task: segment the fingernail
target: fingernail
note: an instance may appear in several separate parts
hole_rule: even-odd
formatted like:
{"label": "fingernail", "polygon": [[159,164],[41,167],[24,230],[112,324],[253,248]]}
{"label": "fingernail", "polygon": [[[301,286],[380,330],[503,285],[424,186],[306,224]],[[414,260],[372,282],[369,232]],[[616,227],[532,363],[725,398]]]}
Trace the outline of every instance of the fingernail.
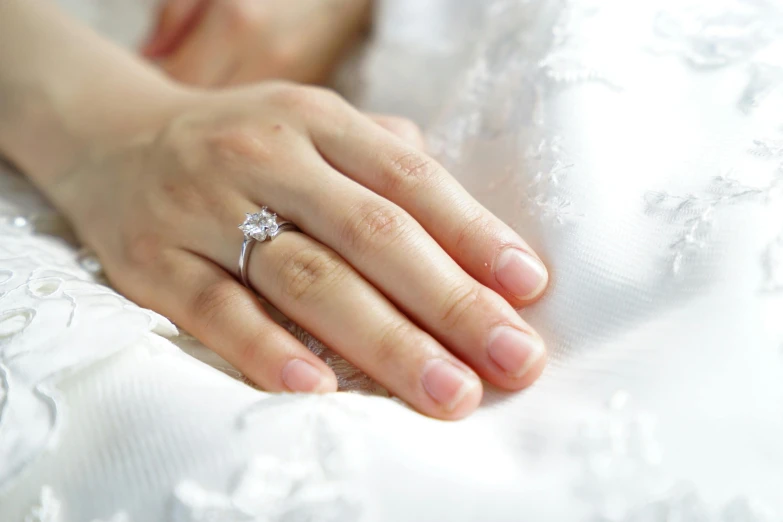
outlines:
{"label": "fingernail", "polygon": [[322,381],[322,377],[321,372],[308,362],[299,359],[295,359],[288,362],[284,367],[282,371],[282,378],[285,384],[291,391],[298,392],[313,392],[318,390]]}
{"label": "fingernail", "polygon": [[498,326],[490,333],[488,345],[488,354],[491,360],[507,373],[511,378],[521,378],[545,352],[544,345],[540,338],[522,331],[510,326]]}
{"label": "fingernail", "polygon": [[469,376],[462,370],[453,364],[443,359],[432,359],[425,365],[422,376],[423,385],[428,394],[448,411],[453,411],[471,390],[478,384],[478,380]]}
{"label": "fingernail", "polygon": [[515,247],[508,247],[499,254],[495,264],[495,276],[499,284],[508,292],[521,299],[526,300],[535,297],[543,291],[548,281],[548,274],[546,269],[540,261],[531,255]]}

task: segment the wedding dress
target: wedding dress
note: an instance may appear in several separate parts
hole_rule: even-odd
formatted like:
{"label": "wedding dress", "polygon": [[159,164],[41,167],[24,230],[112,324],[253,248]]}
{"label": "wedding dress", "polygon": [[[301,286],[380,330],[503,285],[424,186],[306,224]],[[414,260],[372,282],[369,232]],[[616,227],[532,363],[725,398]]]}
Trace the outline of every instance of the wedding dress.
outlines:
{"label": "wedding dress", "polygon": [[[67,241],[67,228],[22,176],[5,169],[0,182],[0,522],[479,521],[783,521],[783,4],[778,0],[388,0],[380,3],[375,39],[347,65],[338,85],[362,108],[405,114],[426,126],[430,150],[473,194],[526,238],[551,268],[552,282],[545,299],[521,313],[547,340],[551,361],[541,381],[520,394],[487,389],[481,410],[463,422],[441,422],[419,416],[326,350],[322,354],[337,368],[343,389],[362,392],[320,396],[267,394],[248,386],[236,372],[158,314],[140,308],[101,284],[99,265]],[[153,2],[62,0],[73,12],[129,45],[144,33]],[[312,349],[323,350],[317,342],[299,332]]]}

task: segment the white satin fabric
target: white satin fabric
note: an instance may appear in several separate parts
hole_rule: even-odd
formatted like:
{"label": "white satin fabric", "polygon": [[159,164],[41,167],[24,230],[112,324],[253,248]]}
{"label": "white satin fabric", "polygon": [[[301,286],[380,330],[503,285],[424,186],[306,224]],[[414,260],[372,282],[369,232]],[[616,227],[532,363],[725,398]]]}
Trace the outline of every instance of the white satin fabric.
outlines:
{"label": "white satin fabric", "polygon": [[[513,225],[551,266],[552,285],[542,302],[522,312],[548,342],[552,363],[534,388],[514,395],[488,389],[482,409],[463,422],[447,423],[428,419],[387,398],[345,393],[322,397],[265,394],[227,375],[233,372],[155,313],[142,310],[96,282],[93,263],[55,235],[65,235],[61,222],[17,173],[0,173],[0,417],[0,521],[5,522],[463,521],[580,520],[625,521],[783,521],[783,5],[777,0],[504,0],[467,2],[392,0],[380,3],[376,39],[347,67],[340,84],[362,108],[403,113],[426,125],[431,150],[486,206]],[[62,1],[128,44],[143,34],[146,10],[136,3]],[[345,388],[372,388],[338,360]],[[130,7],[133,15],[111,18],[114,9]]]}

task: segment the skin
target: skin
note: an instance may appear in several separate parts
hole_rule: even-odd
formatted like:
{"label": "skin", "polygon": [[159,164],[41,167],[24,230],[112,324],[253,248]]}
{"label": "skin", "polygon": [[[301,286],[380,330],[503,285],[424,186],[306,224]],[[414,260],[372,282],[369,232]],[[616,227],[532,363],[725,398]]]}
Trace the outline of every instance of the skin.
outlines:
{"label": "skin", "polygon": [[476,202],[439,164],[421,151],[421,138],[415,126],[399,118],[363,115],[334,93],[325,89],[272,81],[232,90],[206,91],[174,83],[150,67],[66,17],[48,3],[36,0],[7,0],[0,5],[0,152],[21,167],[72,223],[81,240],[97,252],[113,285],[132,299],[173,319],[267,390],[325,392],[336,390],[334,372],[268,316],[255,294],[236,281],[236,265],[243,237],[236,225],[265,204],[298,225],[302,232],[288,232],[254,247],[249,269],[253,291],[424,414],[444,419],[464,418],[478,406],[482,393],[481,378],[509,391],[525,388],[539,376],[546,361],[542,341],[514,310],[540,297],[548,278],[538,258],[516,233]]}
{"label": "skin", "polygon": [[335,63],[368,26],[371,4],[369,0],[169,0],[162,4],[155,27],[142,49],[143,55],[155,61],[172,77],[186,83],[203,86],[219,86],[243,84],[262,79],[285,79],[309,83],[320,83],[326,80]]}

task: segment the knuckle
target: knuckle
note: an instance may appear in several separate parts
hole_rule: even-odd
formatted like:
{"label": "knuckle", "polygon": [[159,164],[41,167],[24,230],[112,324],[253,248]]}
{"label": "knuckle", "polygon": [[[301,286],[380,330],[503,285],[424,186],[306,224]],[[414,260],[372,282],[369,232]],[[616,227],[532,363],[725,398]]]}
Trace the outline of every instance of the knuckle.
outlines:
{"label": "knuckle", "polygon": [[205,155],[204,139],[206,132],[206,123],[200,115],[184,114],[173,117],[157,134],[155,138],[155,147],[157,151],[152,161],[162,161],[169,165],[177,166],[177,170],[194,171],[207,159]]}
{"label": "knuckle", "polygon": [[435,160],[422,153],[411,151],[393,159],[389,164],[388,175],[387,174],[388,189],[395,191],[412,191],[430,187],[440,182],[442,178],[442,169]]}
{"label": "knuckle", "polygon": [[275,104],[289,109],[308,108],[308,105],[314,102],[312,93],[308,88],[296,85],[291,85],[287,84],[279,87],[275,93]]}
{"label": "knuckle", "polygon": [[203,323],[203,328],[209,328],[210,324],[214,323],[227,308],[237,301],[242,291],[241,287],[231,281],[219,281],[205,286],[198,291],[193,298],[191,305],[196,317]]}
{"label": "knuckle", "polygon": [[396,241],[411,229],[410,218],[399,208],[391,204],[383,202],[370,201],[360,204],[354,212],[350,213],[346,221],[341,234],[341,244],[348,248],[363,252],[373,248],[376,252]]}
{"label": "knuckle", "polygon": [[272,147],[255,126],[244,124],[234,124],[229,126],[213,129],[206,133],[205,140],[206,147],[219,162],[243,162],[262,163],[270,161],[273,155]]}
{"label": "knuckle", "polygon": [[484,297],[484,288],[477,284],[473,284],[467,287],[463,286],[455,288],[448,293],[441,307],[441,321],[449,328],[455,327],[463,322],[469,314],[482,304]]}
{"label": "knuckle", "polygon": [[322,112],[334,107],[343,101],[337,93],[332,90],[320,87],[291,85],[286,85],[280,87],[277,91],[277,104],[285,108],[306,111],[309,113],[316,112]]}
{"label": "knuckle", "polygon": [[459,255],[473,244],[473,240],[478,237],[489,237],[493,228],[493,224],[481,213],[477,213],[468,218],[463,224],[459,226],[455,241],[455,250]]}
{"label": "knuckle", "polygon": [[329,88],[317,86],[306,86],[301,88],[311,97],[326,105],[332,105],[344,102],[344,98],[334,90]]}
{"label": "knuckle", "polygon": [[165,197],[167,209],[159,211],[151,211],[161,214],[159,221],[170,222],[177,216],[182,214],[189,215],[202,213],[207,206],[205,197],[208,192],[205,188],[194,182],[193,177],[185,182],[181,177],[171,178],[165,175],[160,178],[160,188]]}
{"label": "knuckle", "polygon": [[238,365],[240,368],[253,368],[258,360],[259,356],[263,350],[262,341],[263,337],[259,336],[254,336],[240,340],[236,349],[236,354]]}
{"label": "knuckle", "polygon": [[297,251],[288,257],[283,263],[281,270],[284,283],[284,292],[295,300],[316,299],[325,289],[332,288],[347,274],[347,270],[336,254],[325,250],[310,248],[306,248]]}
{"label": "knuckle", "polygon": [[122,233],[125,237],[123,244],[126,250],[124,258],[129,260],[132,265],[139,268],[144,268],[153,265],[160,258],[164,251],[164,238],[157,232],[146,230],[141,231],[133,230]]}
{"label": "knuckle", "polygon": [[380,367],[387,368],[391,365],[400,365],[401,353],[404,347],[414,345],[409,341],[412,337],[412,329],[410,325],[403,321],[393,321],[380,329],[377,342],[373,353],[374,359],[374,363]]}

